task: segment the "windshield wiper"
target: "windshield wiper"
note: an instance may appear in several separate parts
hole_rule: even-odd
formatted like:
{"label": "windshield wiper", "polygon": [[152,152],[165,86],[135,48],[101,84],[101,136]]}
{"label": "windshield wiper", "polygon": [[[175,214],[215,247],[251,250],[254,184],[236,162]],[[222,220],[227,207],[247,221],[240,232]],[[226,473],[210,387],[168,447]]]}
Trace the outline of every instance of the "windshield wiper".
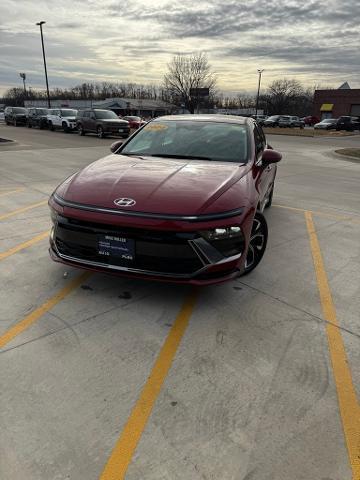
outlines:
{"label": "windshield wiper", "polygon": [[194,156],[188,155],[168,154],[164,154],[160,153],[158,154],[154,154],[148,155],[153,157],[172,158],[186,159],[201,160],[212,160],[212,158],[203,156]]}

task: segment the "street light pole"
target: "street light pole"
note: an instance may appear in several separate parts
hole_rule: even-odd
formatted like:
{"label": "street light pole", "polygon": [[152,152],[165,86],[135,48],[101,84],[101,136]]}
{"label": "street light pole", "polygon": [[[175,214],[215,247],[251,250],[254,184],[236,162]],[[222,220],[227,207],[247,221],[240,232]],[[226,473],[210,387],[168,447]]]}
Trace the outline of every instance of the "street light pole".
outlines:
{"label": "street light pole", "polygon": [[256,108],[255,117],[257,116],[258,108],[259,98],[261,82],[261,77],[264,70],[265,69],[258,69],[259,77],[258,84],[258,88],[256,102]]}
{"label": "street light pole", "polygon": [[19,73],[19,76],[22,78],[23,82],[24,90],[24,94],[25,98],[27,96],[26,93],[26,82],[25,84],[26,78],[26,73]]}
{"label": "street light pole", "polygon": [[47,92],[48,108],[51,108],[49,90],[48,80],[46,62],[45,51],[44,47],[43,34],[42,25],[46,23],[45,21],[41,21],[35,24],[40,27],[41,38],[42,46],[43,57],[45,73],[46,83]]}

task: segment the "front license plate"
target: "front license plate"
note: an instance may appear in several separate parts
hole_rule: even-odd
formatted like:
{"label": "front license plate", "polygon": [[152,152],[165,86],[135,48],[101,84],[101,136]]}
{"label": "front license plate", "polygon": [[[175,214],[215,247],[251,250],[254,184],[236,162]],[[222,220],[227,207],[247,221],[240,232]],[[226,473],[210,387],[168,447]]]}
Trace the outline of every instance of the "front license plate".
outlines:
{"label": "front license plate", "polygon": [[98,254],[107,257],[115,257],[119,259],[123,260],[127,262],[131,262],[135,260],[135,240],[126,238],[118,236],[105,235],[98,238]]}

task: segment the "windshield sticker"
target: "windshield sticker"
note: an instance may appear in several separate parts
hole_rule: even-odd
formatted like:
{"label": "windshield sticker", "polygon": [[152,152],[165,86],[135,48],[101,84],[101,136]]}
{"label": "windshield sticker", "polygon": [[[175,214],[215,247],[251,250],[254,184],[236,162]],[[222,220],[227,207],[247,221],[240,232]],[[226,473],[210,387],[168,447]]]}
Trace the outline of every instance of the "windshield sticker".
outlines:
{"label": "windshield sticker", "polygon": [[156,123],[151,123],[153,124],[149,124],[144,127],[144,130],[155,131],[160,131],[168,129],[168,126],[164,124]]}

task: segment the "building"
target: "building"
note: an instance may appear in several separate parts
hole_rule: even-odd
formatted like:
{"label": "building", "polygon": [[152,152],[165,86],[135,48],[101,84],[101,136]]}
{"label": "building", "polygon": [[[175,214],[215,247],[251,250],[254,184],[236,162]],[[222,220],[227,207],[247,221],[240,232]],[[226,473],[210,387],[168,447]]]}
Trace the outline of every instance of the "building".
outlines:
{"label": "building", "polygon": [[360,89],[351,89],[348,83],[346,82],[337,89],[327,90],[315,90],[314,99],[314,116],[315,116],[321,119],[328,118],[337,118],[341,116],[353,116],[357,117],[360,116]]}
{"label": "building", "polygon": [[[176,111],[178,107],[172,104],[159,100],[140,99],[128,98],[107,98],[104,100],[97,101],[93,100],[51,100],[51,108],[69,108],[78,109],[91,108],[108,109],[112,110],[119,115],[135,115],[145,117],[153,117],[170,114]],[[25,101],[25,107],[42,107],[47,108],[47,99],[42,100],[35,100]]]}

